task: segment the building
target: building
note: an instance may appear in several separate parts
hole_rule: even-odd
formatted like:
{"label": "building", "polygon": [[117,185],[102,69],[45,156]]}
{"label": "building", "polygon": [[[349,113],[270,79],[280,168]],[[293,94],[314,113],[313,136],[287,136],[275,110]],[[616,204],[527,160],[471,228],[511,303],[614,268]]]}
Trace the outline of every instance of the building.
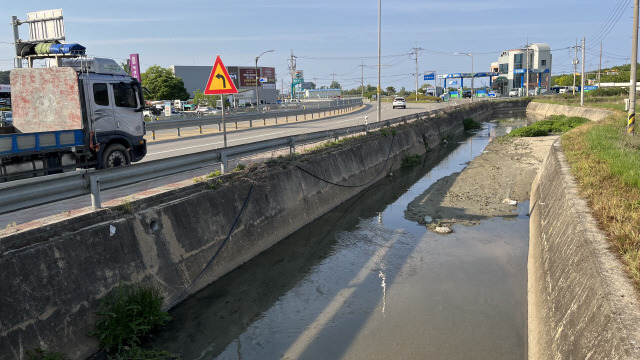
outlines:
{"label": "building", "polygon": [[[276,104],[277,98],[275,68],[271,67],[258,67],[258,76],[256,76],[256,67],[227,66],[227,70],[237,89],[242,95],[242,103],[256,103],[256,83],[260,102],[261,104]],[[197,90],[204,91],[206,85],[212,70],[212,66],[185,66],[175,65],[170,67],[174,75],[182,79],[187,90],[192,98]],[[261,81],[256,81],[258,77]],[[239,101],[233,101],[237,104]]]}
{"label": "building", "polygon": [[[505,51],[499,56],[497,64],[499,76],[495,81],[500,90],[503,94],[515,88],[525,89],[531,90],[542,89],[549,91],[550,85],[552,61],[552,57],[549,45],[542,43],[536,43],[524,48]],[[506,81],[500,81],[501,77],[506,78]]]}

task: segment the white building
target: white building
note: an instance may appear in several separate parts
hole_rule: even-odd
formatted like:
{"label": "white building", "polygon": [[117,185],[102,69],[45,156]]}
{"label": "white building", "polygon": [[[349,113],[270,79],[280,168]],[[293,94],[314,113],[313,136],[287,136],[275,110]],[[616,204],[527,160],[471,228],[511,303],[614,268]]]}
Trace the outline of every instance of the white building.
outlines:
{"label": "white building", "polygon": [[527,48],[509,50],[502,52],[498,60],[498,71],[501,77],[506,77],[508,81],[507,86],[503,91],[508,91],[514,88],[519,88],[523,89],[523,94],[525,88],[532,90],[542,88],[549,91],[551,75],[552,57],[549,45],[542,43],[530,44]]}

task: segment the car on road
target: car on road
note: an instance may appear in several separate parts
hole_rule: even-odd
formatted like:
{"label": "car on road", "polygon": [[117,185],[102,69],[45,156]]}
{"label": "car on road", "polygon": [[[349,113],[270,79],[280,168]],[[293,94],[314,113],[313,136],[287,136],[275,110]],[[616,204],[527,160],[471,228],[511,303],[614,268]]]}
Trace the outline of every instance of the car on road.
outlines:
{"label": "car on road", "polygon": [[0,115],[0,126],[11,126],[13,125],[12,112],[10,111],[2,111]]}
{"label": "car on road", "polygon": [[472,93],[471,90],[464,90],[463,93],[462,97],[465,98],[470,98],[472,97]]}
{"label": "car on road", "polygon": [[514,88],[509,91],[509,97],[518,97],[519,95],[519,88]]}
{"label": "car on road", "polygon": [[395,97],[392,104],[393,109],[398,108],[405,108],[406,110],[406,100],[402,97]]}
{"label": "car on road", "polygon": [[222,110],[212,107],[201,106],[196,109],[196,114],[199,116],[203,116],[220,115],[222,114]]}

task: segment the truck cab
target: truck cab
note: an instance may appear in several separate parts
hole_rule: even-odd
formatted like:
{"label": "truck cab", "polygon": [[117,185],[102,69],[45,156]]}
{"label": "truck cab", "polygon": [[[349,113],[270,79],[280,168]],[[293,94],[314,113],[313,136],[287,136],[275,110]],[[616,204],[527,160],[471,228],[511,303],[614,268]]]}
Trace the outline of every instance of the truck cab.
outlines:
{"label": "truck cab", "polygon": [[41,169],[38,174],[48,174],[81,167],[108,168],[125,165],[141,160],[146,154],[146,144],[143,112],[144,104],[141,84],[125,72],[113,59],[74,57],[62,59],[56,66],[40,68],[17,68],[12,70],[10,75],[14,134],[0,136],[0,172],[4,175],[22,172],[26,169]]}

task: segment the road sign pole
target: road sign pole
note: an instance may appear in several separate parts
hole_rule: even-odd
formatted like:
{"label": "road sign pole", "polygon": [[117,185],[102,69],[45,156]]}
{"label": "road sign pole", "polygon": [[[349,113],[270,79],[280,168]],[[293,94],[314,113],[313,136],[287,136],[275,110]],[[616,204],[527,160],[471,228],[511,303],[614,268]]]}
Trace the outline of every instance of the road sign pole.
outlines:
{"label": "road sign pole", "polygon": [[221,119],[223,127],[223,147],[226,148],[227,148],[227,135],[226,131],[225,114],[225,106],[224,95],[221,95],[222,113],[222,117]]}

